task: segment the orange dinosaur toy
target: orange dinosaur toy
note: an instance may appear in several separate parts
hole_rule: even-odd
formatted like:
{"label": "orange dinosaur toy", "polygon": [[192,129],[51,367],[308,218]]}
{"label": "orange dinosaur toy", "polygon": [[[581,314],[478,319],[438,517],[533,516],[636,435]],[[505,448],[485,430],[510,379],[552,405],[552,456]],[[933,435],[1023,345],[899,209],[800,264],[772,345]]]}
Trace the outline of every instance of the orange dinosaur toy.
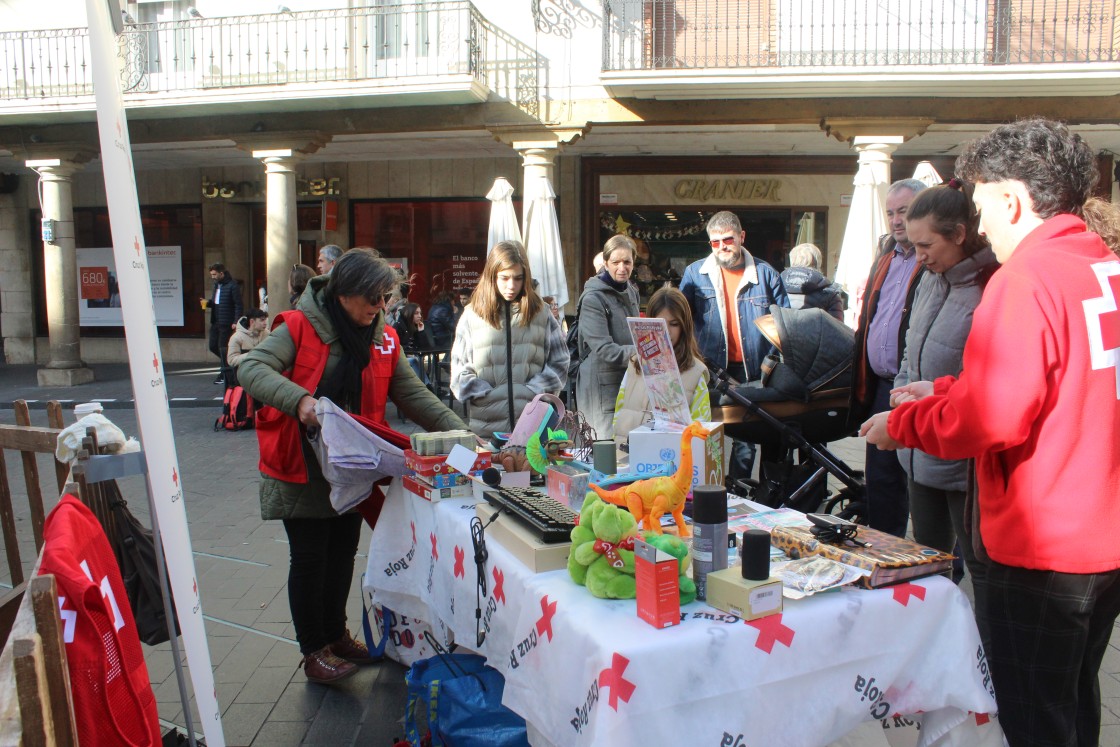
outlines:
{"label": "orange dinosaur toy", "polygon": [[660,520],[666,512],[673,515],[681,537],[691,537],[691,531],[685,523],[683,512],[686,496],[691,486],[693,471],[691,447],[693,437],[707,438],[710,433],[697,422],[693,422],[685,428],[681,436],[680,463],[674,476],[649,478],[611,490],[604,490],[593,484],[589,486],[603,501],[627,508],[644,529],[660,534],[662,530]]}

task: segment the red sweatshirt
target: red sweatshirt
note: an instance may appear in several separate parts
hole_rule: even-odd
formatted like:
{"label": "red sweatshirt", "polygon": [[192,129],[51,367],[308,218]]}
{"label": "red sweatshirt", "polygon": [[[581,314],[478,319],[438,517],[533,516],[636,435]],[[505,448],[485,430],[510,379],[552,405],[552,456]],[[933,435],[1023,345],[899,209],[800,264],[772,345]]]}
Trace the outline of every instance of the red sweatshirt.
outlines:
{"label": "red sweatshirt", "polygon": [[977,457],[981,537],[991,559],[1009,566],[1073,573],[1096,573],[1120,568],[1120,311],[1120,261],[1078,217],[1059,214],[1031,232],[990,281],[974,317],[959,379],[946,377],[936,380],[933,396],[900,406],[888,418],[888,433],[900,443],[946,459]]}

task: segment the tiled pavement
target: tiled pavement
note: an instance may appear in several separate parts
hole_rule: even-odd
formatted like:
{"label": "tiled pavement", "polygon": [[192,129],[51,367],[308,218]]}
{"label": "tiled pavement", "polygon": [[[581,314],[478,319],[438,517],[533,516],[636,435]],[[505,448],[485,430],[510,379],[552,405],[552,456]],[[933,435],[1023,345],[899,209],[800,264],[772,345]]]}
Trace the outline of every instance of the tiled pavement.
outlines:
{"label": "tiled pavement", "polygon": [[[211,428],[220,408],[220,386],[213,385],[214,367],[171,365],[167,373],[177,451],[187,497],[186,504],[218,698],[223,710],[223,723],[227,744],[278,747],[290,745],[388,745],[400,734],[405,702],[403,668],[391,662],[364,668],[355,677],[333,688],[307,684],[298,666],[299,657],[286,599],[287,543],[280,523],[261,521],[257,499],[256,442],[253,432],[215,433]],[[0,422],[13,423],[10,404],[13,399],[87,401],[106,398],[106,414],[129,435],[137,432],[126,365],[96,366],[97,382],[72,389],[38,390],[33,367],[0,365]],[[184,727],[184,718],[168,643],[157,647],[144,647],[163,725]],[[1102,666],[1102,745],[1120,747],[1120,636],[1115,636]],[[147,523],[148,511],[144,483],[131,477],[121,485],[134,513]],[[364,530],[349,617],[357,633],[361,613],[359,585],[370,533]],[[862,442],[852,439],[831,446],[855,468],[862,465]],[[18,460],[7,460],[14,492],[23,489]],[[45,425],[45,413],[33,410],[33,423]],[[31,557],[30,539],[20,544],[23,558]],[[0,584],[8,581],[6,562],[0,569]],[[394,426],[407,431],[411,424],[395,422]]]}

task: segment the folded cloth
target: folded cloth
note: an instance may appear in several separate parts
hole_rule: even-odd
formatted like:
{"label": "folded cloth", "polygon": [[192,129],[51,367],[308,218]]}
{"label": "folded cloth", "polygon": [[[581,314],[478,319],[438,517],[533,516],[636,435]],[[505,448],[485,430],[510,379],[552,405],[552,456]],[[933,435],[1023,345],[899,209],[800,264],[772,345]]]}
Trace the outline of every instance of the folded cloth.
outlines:
{"label": "folded cloth", "polygon": [[316,414],[321,427],[317,433],[309,432],[308,439],[319,461],[324,477],[331,486],[330,500],[333,508],[340,514],[352,509],[369,497],[375,483],[387,477],[400,477],[406,473],[403,450],[375,434],[327,398],[320,398],[316,407]]}
{"label": "folded cloth", "polygon": [[109,453],[122,453],[137,452],[141,450],[140,442],[133,438],[126,438],[124,432],[100,413],[92,413],[83,417],[59,433],[56,444],[56,460],[67,464],[75,459],[82,446],[82,441],[86,435],[87,428],[95,428],[98,445]]}

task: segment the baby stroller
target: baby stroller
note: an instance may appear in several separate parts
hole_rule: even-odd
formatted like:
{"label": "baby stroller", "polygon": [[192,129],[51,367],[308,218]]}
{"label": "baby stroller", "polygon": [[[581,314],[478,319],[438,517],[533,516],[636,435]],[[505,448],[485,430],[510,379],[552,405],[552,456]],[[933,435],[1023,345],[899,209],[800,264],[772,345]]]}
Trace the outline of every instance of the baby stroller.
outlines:
{"label": "baby stroller", "polygon": [[[757,319],[755,323],[778,352],[767,357],[761,381],[742,385],[728,378],[726,372],[708,362],[715,388],[721,392],[720,406],[713,408],[713,418],[724,422],[724,432],[734,439],[760,444],[761,456],[758,484],[731,485],[732,492],[744,492],[755,501],[775,507],[788,506],[807,513],[822,511],[855,521],[866,519],[866,504],[862,473],[853,470],[823,445],[852,435],[848,421],[854,332],[819,308],[795,309],[771,306],[769,315]],[[844,485],[835,495],[828,495],[827,478],[830,473]]]}

